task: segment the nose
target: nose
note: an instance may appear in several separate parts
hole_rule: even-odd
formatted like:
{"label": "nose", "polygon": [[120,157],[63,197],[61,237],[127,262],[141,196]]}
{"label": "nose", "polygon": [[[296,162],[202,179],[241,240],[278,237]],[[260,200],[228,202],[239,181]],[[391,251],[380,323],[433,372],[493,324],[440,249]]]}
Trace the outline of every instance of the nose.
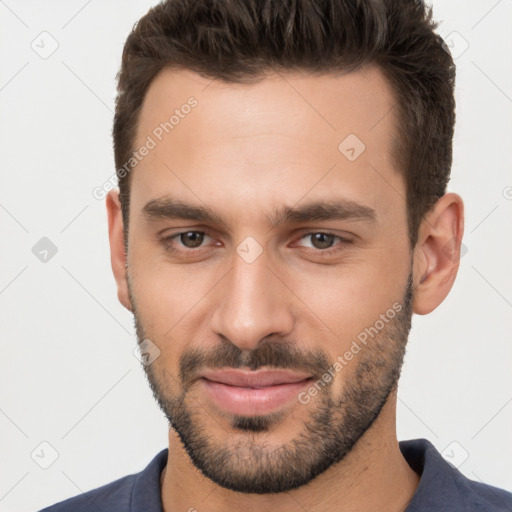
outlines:
{"label": "nose", "polygon": [[262,340],[270,335],[288,336],[294,327],[294,319],[292,309],[292,294],[285,284],[277,277],[277,273],[269,268],[267,259],[263,254],[250,264],[236,254],[233,259],[233,267],[226,277],[222,282],[222,286],[218,288],[214,311],[211,322],[211,328],[217,335],[221,335],[242,350],[254,350]]}

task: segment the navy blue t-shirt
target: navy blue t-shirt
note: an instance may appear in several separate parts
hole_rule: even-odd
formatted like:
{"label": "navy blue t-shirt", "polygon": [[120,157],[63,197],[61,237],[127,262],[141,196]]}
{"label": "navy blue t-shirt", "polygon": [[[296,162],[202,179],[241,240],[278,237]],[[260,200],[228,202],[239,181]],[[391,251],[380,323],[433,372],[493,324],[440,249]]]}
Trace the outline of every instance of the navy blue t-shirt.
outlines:
{"label": "navy blue t-shirt", "polygon": [[[422,439],[400,442],[400,449],[411,468],[421,475],[420,483],[410,503],[405,512],[512,512],[512,493],[484,484],[470,480],[443,459],[441,455],[429,441]],[[146,468],[139,473],[127,476],[100,487],[46,508],[39,512],[162,512],[160,492],[160,475],[167,462],[168,449],[166,448],[156,455]]]}

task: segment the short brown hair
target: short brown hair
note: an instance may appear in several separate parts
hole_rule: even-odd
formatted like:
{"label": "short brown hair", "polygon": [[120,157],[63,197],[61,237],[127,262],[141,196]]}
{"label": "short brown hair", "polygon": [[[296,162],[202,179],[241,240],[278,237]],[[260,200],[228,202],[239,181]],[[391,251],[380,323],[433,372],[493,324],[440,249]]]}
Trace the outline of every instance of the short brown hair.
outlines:
{"label": "short brown hair", "polygon": [[430,9],[420,0],[167,0],[150,9],[136,24],[126,40],[119,73],[113,133],[114,149],[127,248],[127,238],[131,172],[122,172],[133,153],[139,115],[148,86],[159,71],[167,67],[187,69],[206,77],[230,83],[255,83],[263,78],[266,71],[303,71],[320,75],[345,71],[354,71],[368,65],[377,65],[391,85],[395,98],[396,132],[393,147],[393,156],[406,181],[409,236],[412,248],[416,244],[419,225],[425,214],[446,191],[452,162],[452,142],[455,119],[455,65],[440,36],[433,31],[437,28]]}

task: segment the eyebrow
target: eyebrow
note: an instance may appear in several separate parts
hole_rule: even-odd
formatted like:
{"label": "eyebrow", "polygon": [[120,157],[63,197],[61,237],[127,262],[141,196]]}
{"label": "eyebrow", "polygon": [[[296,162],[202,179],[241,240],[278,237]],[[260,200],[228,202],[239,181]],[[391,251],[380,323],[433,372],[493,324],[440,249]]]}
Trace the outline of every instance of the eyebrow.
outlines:
{"label": "eyebrow", "polygon": [[[301,223],[318,221],[343,220],[363,221],[374,224],[376,220],[376,211],[369,207],[347,199],[332,200],[310,202],[300,206],[288,207],[282,207],[266,215],[267,222],[273,227],[286,223]],[[185,219],[199,222],[225,224],[220,214],[208,206],[190,204],[168,196],[151,200],[142,208],[142,216],[149,221],[165,219]]]}
{"label": "eyebrow", "polygon": [[274,227],[282,223],[299,223],[319,221],[340,220],[346,220],[365,221],[371,223],[376,222],[376,213],[374,209],[351,200],[343,199],[345,200],[337,200],[319,201],[308,203],[298,207],[284,207],[275,211],[267,217],[268,222]]}

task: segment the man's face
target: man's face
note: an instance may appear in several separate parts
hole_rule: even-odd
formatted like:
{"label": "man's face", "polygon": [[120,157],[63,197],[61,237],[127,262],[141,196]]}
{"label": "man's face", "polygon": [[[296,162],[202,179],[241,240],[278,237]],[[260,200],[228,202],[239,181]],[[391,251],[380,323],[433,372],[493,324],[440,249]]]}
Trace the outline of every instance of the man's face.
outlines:
{"label": "man's face", "polygon": [[[390,153],[395,130],[391,91],[378,69],[338,76],[271,75],[255,85],[213,83],[189,71],[164,71],[150,84],[141,113],[135,149],[147,144],[151,148],[133,171],[129,222],[128,283],[139,343],[148,338],[161,352],[145,369],[153,392],[196,467],[219,485],[242,492],[279,492],[303,485],[345,456],[378,416],[398,378],[411,319],[411,254],[408,241],[405,184]],[[197,210],[184,208],[175,218],[177,202],[208,210],[210,217],[196,218]],[[161,128],[178,109],[179,121]],[[192,96],[197,103],[193,108],[182,108]]]}

